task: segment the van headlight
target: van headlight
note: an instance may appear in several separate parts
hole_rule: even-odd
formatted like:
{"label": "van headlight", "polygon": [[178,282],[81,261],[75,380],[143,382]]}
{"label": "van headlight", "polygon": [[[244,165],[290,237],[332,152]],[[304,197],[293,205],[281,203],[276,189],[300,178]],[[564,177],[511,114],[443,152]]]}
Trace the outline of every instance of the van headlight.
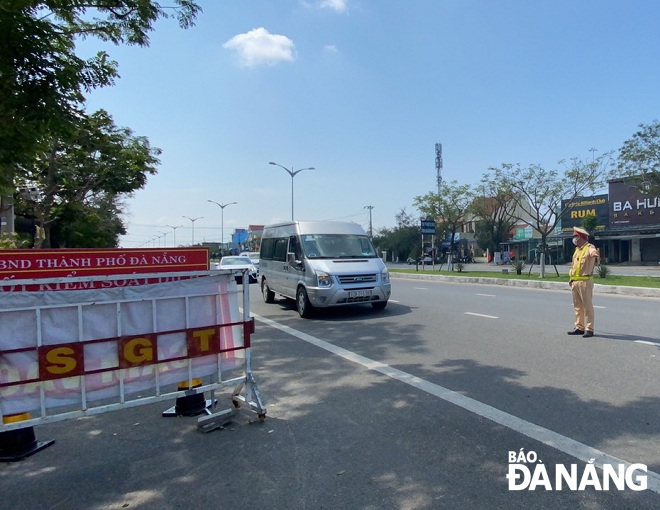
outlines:
{"label": "van headlight", "polygon": [[390,279],[388,270],[386,269],[382,271],[381,275],[381,279],[382,283],[389,283]]}
{"label": "van headlight", "polygon": [[321,287],[326,288],[331,286],[332,284],[332,280],[330,275],[324,272],[319,272],[316,273],[318,287]]}

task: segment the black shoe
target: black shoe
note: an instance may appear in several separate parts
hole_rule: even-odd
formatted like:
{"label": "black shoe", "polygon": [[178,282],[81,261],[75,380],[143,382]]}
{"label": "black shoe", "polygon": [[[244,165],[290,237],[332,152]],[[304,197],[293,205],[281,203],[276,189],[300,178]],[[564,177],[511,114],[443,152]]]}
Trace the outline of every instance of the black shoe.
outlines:
{"label": "black shoe", "polygon": [[577,329],[574,330],[567,333],[569,335],[584,335],[585,333],[585,331]]}
{"label": "black shoe", "polygon": [[585,331],[583,335],[581,335],[585,338],[593,337],[594,335],[595,334],[591,331]]}

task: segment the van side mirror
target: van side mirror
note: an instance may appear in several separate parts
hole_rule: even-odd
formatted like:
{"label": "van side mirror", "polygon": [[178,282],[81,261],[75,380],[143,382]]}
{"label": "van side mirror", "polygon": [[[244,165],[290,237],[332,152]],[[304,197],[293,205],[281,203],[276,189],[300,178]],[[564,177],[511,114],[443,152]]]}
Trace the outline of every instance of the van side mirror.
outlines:
{"label": "van side mirror", "polygon": [[296,254],[292,252],[288,252],[287,255],[287,260],[288,264],[298,269],[304,267],[303,262],[300,260],[296,260],[295,255]]}

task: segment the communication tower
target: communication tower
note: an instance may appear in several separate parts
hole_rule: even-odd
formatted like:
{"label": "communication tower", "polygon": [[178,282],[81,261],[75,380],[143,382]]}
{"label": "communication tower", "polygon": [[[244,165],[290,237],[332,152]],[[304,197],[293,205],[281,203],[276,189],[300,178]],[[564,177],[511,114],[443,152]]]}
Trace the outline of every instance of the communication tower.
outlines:
{"label": "communication tower", "polygon": [[442,153],[442,144],[436,142],[435,147],[435,154],[436,152],[435,164],[437,175],[437,182],[438,194],[440,193],[442,182],[442,170],[443,166]]}

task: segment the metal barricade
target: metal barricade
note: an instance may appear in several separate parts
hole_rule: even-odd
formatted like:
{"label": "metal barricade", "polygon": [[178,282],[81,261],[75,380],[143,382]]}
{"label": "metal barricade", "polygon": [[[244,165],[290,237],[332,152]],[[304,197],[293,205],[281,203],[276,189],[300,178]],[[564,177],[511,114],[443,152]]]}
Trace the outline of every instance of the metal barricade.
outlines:
{"label": "metal barricade", "polygon": [[[233,387],[230,397],[233,407],[249,407],[261,420],[265,419],[266,411],[251,369],[251,335],[254,331],[254,322],[249,315],[249,283],[237,287],[233,272],[223,271],[191,272],[25,280],[0,280],[0,434],[37,425],[210,392],[214,395],[220,388]],[[226,411],[215,413],[208,409],[198,421],[198,429],[211,430],[228,417]]]}

